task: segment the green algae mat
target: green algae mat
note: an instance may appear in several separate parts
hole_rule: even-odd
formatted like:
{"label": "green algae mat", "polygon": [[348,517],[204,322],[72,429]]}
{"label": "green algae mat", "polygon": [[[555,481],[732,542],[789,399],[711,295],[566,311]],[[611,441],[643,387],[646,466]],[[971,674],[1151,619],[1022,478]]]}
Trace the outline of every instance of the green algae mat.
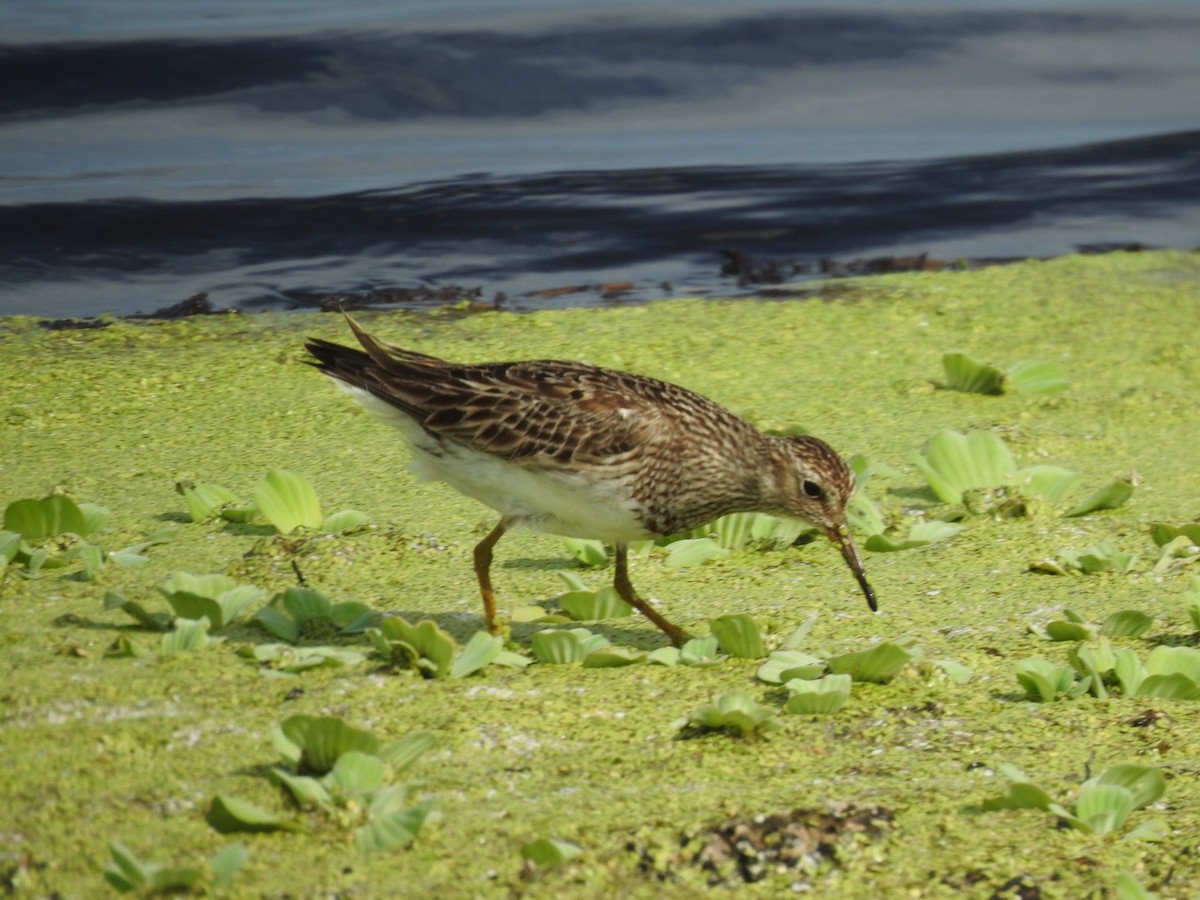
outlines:
{"label": "green algae mat", "polygon": [[[672,619],[699,637],[745,613],[762,635],[752,659],[703,648],[673,659],[653,625],[632,615],[562,624],[558,597],[604,587],[612,571],[600,552],[586,568],[560,538],[517,532],[500,543],[492,576],[512,629],[505,647],[483,645],[471,552],[495,516],[442,485],[415,481],[400,442],[304,363],[304,337],[350,338],[336,315],[234,315],[169,322],[121,321],[99,330],[47,331],[25,318],[0,320],[0,505],[7,507],[0,591],[0,885],[14,896],[90,897],[177,887],[245,897],[696,896],[727,891],[841,897],[1188,897],[1200,894],[1200,670],[1194,665],[1200,624],[1198,412],[1200,257],[1184,253],[1140,253],[828,283],[786,301],[683,300],[635,308],[537,313],[362,314],[361,322],[383,338],[461,361],[571,357],[671,380],[710,396],[769,431],[809,431],[866,462],[865,561],[881,610],[871,615],[836,550],[825,541],[760,543],[680,561],[669,547],[644,550],[631,561],[632,581]],[[882,645],[898,664],[882,678],[856,674],[844,705],[823,715],[795,711],[797,654],[817,660],[806,680]],[[285,534],[248,506],[275,470],[301,474],[319,498],[322,525]],[[951,352],[1000,370],[1038,359],[1062,376],[1064,390],[953,390],[942,358]],[[540,632],[586,627],[597,664],[559,662]],[[957,439],[992,452],[933,485],[925,469]],[[200,596],[214,586],[242,592],[222,606]]]}

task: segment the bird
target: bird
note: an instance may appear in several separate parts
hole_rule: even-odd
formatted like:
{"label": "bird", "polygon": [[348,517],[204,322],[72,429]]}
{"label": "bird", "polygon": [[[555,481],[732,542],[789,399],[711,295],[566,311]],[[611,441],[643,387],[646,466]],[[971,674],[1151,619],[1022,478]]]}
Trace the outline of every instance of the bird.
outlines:
{"label": "bird", "polygon": [[473,364],[451,362],[378,339],[344,313],[358,348],[312,337],[305,344],[312,364],[380,421],[397,428],[412,457],[410,469],[419,479],[441,481],[499,513],[499,522],[474,548],[473,559],[488,632],[501,633],[490,572],[495,545],[508,531],[519,527],[575,538],[597,539],[614,545],[614,587],[621,598],[657,626],[677,647],[689,636],[636,593],[628,575],[628,543],[682,533],[734,512],[756,512],[802,520],[825,534],[839,549],[873,612],[878,604],[848,527],[846,510],[855,486],[851,469],[829,444],[811,435],[772,436],[707,398],[670,382],[580,362],[553,359]]}

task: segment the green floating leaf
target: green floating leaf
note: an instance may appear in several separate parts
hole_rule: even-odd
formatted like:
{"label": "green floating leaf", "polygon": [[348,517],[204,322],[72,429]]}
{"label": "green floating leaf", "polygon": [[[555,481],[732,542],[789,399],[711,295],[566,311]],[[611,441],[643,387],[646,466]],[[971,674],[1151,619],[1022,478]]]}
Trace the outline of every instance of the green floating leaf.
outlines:
{"label": "green floating leaf", "polygon": [[1115,895],[1118,900],[1159,900],[1159,895],[1146,890],[1131,872],[1125,871],[1118,875],[1115,885]]}
{"label": "green floating leaf", "polygon": [[1166,791],[1166,782],[1159,768],[1132,764],[1118,764],[1106,770],[1098,779],[1098,783],[1119,786],[1129,790],[1132,796],[1134,808],[1143,808],[1159,800]]}
{"label": "green floating leaf", "polygon": [[[1021,776],[1020,780],[1011,780],[1004,795],[984,801],[981,805],[982,811],[1016,810],[1033,809],[1048,811],[1055,802],[1044,790]],[[1008,772],[1019,771],[1009,767],[1003,767]]]}
{"label": "green floating leaf", "polygon": [[632,607],[622,599],[614,587],[609,586],[596,591],[569,591],[560,596],[558,602],[562,609],[572,620],[587,621],[626,617],[632,614]]}
{"label": "green floating leaf", "polygon": [[36,543],[52,537],[69,533],[83,537],[89,533],[87,521],[81,508],[71,499],[62,495],[53,495],[40,499],[25,499],[14,501],[7,506],[4,515],[4,529],[21,535],[24,540]]}
{"label": "green floating leaf", "polygon": [[653,665],[674,666],[680,664],[681,652],[679,648],[672,646],[657,648],[646,655],[646,662]]}
{"label": "green floating leaf", "polygon": [[939,659],[935,660],[929,660],[930,665],[942,670],[953,682],[960,685],[969,683],[973,675],[972,670],[966,666],[954,660],[948,659]]}
{"label": "green floating leaf", "polygon": [[794,679],[814,679],[822,677],[826,667],[824,661],[808,654],[793,650],[773,651],[756,672],[756,677],[765,682],[779,684]]}
{"label": "green floating leaf", "polygon": [[433,732],[421,730],[410,733],[403,738],[387,745],[381,749],[378,755],[397,772],[402,772],[408,768],[422,755],[437,745],[439,739]]}
{"label": "green floating leaf", "polygon": [[484,668],[495,660],[503,649],[503,638],[483,631],[477,631],[454,660],[448,673],[450,678],[464,678]]}
{"label": "green floating leaf", "polygon": [[1109,615],[1101,625],[1099,632],[1102,636],[1113,638],[1123,638],[1140,637],[1148,631],[1153,622],[1154,617],[1139,610],[1125,610]]}
{"label": "green floating leaf", "polygon": [[295,750],[288,750],[285,745],[285,759],[294,760],[298,771],[323,775],[332,769],[341,754],[351,751],[357,751],[378,756],[379,740],[369,731],[352,727],[338,717],[315,717],[304,715],[296,715],[284,720],[279,729],[279,736]]}
{"label": "green floating leaf", "polygon": [[962,525],[934,520],[914,523],[905,538],[898,539],[881,534],[872,534],[865,542],[865,549],[875,552],[893,552],[918,548],[953,537],[962,530]]}
{"label": "green floating leaf", "polygon": [[832,657],[827,662],[832,674],[848,674],[856,681],[884,684],[890,681],[911,661],[919,657],[919,653],[912,639],[898,639],[894,641],[883,642],[868,650]]}
{"label": "green floating leaf", "polygon": [[212,800],[206,819],[210,827],[222,834],[242,832],[254,833],[279,831],[300,832],[305,830],[304,826],[300,823],[272,813],[243,800],[223,794],[217,794]]}
{"label": "green floating leaf", "polygon": [[1002,394],[1004,385],[1004,373],[995,368],[977,363],[961,353],[948,353],[943,355],[942,362],[948,387],[959,391],[995,395]]}
{"label": "green floating leaf", "polygon": [[782,642],[781,649],[788,650],[795,650],[805,641],[812,630],[819,616],[819,611],[814,611],[809,614],[797,628]]}
{"label": "green floating leaf", "polygon": [[745,737],[753,733],[773,730],[779,726],[774,717],[774,711],[769,707],[759,704],[746,691],[734,690],[717,695],[710,704],[701,707],[689,716],[688,724],[700,730],[722,731],[738,736]]}
{"label": "green floating leaf", "polygon": [[175,655],[180,653],[197,651],[202,649],[211,642],[208,636],[209,620],[203,617],[197,620],[181,618],[176,618],[174,622],[174,629],[163,635],[161,643],[161,653],[165,656]]}
{"label": "green floating leaf", "polygon": [[1057,466],[1047,465],[1037,465],[1021,470],[1018,474],[1019,484],[1034,495],[1053,505],[1064,502],[1067,497],[1076,490],[1083,477],[1080,473]]}
{"label": "green floating leaf", "polygon": [[1185,537],[1189,539],[1192,545],[1200,545],[1200,523],[1191,523],[1180,526],[1175,526],[1164,523],[1156,523],[1150,527],[1151,537],[1158,546],[1163,546],[1180,537]]}
{"label": "green floating leaf", "polygon": [[[378,629],[387,641],[394,644],[403,644],[412,648],[416,654],[415,666],[426,678],[444,678],[450,674],[457,645],[451,635],[439,627],[431,620],[423,620],[414,625],[399,617],[387,617],[380,621]],[[392,662],[398,664],[399,657]]]}
{"label": "green floating leaf", "polygon": [[1116,480],[1105,486],[1079,504],[1064,513],[1064,517],[1077,517],[1101,510],[1117,508],[1129,500],[1135,489],[1129,481]]}
{"label": "green floating leaf", "polygon": [[1094,626],[1084,623],[1070,621],[1056,620],[1046,624],[1043,636],[1051,641],[1062,642],[1083,641],[1092,639],[1097,634]]}
{"label": "green floating leaf", "polygon": [[665,564],[672,568],[691,568],[702,564],[712,559],[729,555],[730,551],[722,547],[710,538],[698,538],[677,541],[669,545],[669,549]]}
{"label": "green floating leaf", "polygon": [[177,616],[187,618],[208,617],[213,631],[219,632],[238,617],[247,606],[260,598],[264,592],[257,588],[238,584],[226,576],[218,574],[196,576],[183,572],[174,574],[157,587]]}
{"label": "green floating leaf", "polygon": [[1130,791],[1121,786],[1110,784],[1097,783],[1083,786],[1076,802],[1074,816],[1066,817],[1076,828],[1091,834],[1108,834],[1119,830],[1134,808],[1133,796]]}
{"label": "green floating leaf", "polygon": [[251,502],[238,506],[225,506],[221,508],[219,514],[222,519],[237,524],[248,524],[259,518],[261,514],[258,506]]}
{"label": "green floating leaf", "polygon": [[792,544],[808,526],[795,520],[783,519],[761,513],[743,512],[726,515],[668,541],[672,548],[688,539],[713,541],[717,547],[726,550],[741,550],[753,545],[766,549],[781,549]]}
{"label": "green floating leaf", "polygon": [[269,472],[256,486],[254,492],[255,503],[263,516],[283,534],[288,534],[301,527],[313,530],[320,529],[323,521],[319,502],[311,483],[302,475],[282,469],[276,469]]}
{"label": "green floating leaf", "polygon": [[109,844],[113,861],[104,868],[105,880],[119,892],[137,892],[145,895],[186,892],[190,892],[200,887],[205,877],[199,869],[188,867],[175,868],[138,860],[128,848],[118,842]]}
{"label": "green floating leaf", "polygon": [[212,887],[216,890],[220,890],[228,884],[238,869],[248,861],[249,853],[241,843],[233,843],[227,845],[216,852],[210,859],[210,865],[213,875]]}
{"label": "green floating leaf", "polygon": [[354,841],[356,847],[361,853],[387,851],[408,845],[416,837],[429,814],[431,803],[427,801],[406,810],[376,817],[372,817],[370,821],[356,831]]}
{"label": "green floating leaf", "polygon": [[1075,684],[1075,676],[1072,670],[1064,666],[1059,666],[1042,659],[1028,659],[1015,662],[1014,667],[1016,677],[1030,699],[1039,702],[1051,702],[1061,695],[1069,696]]}
{"label": "green floating leaf", "polygon": [[711,637],[689,639],[679,650],[678,662],[684,665],[695,667],[710,667],[718,665],[726,658],[718,652],[718,642],[717,637]]}
{"label": "green floating leaf", "polygon": [[851,693],[852,679],[848,674],[826,676],[817,680],[793,679],[787,681],[785,686],[790,695],[784,709],[791,714],[822,715],[835,713],[845,705]]}
{"label": "green floating leaf", "polygon": [[1006,370],[1005,377],[1007,384],[1018,393],[1029,395],[1044,395],[1060,392],[1068,388],[1068,382],[1057,367],[1051,363],[1030,359],[1016,362]]}
{"label": "green floating leaf", "polygon": [[766,655],[761,633],[757,625],[750,616],[743,614],[729,614],[709,619],[709,623],[721,651],[734,658],[760,659]]}
{"label": "green floating leaf", "polygon": [[1068,659],[1072,666],[1087,682],[1087,690],[1099,699],[1105,699],[1109,696],[1105,684],[1106,678],[1116,665],[1116,657],[1106,640],[1098,644],[1092,645],[1077,644],[1068,651]]}
{"label": "green floating leaf", "polygon": [[207,521],[220,513],[224,507],[235,502],[238,498],[232,492],[222,486],[213,484],[187,485],[178,484],[177,489],[184,497],[191,520],[197,523]]}
{"label": "green floating leaf", "polygon": [[1015,461],[1007,446],[999,436],[989,431],[976,431],[965,434],[950,430],[943,430],[934,435],[927,443],[924,453],[914,456],[913,462],[925,476],[935,494],[945,503],[962,504],[964,491],[995,488],[1014,482],[1017,470]]}
{"label": "green floating leaf", "polygon": [[522,845],[520,852],[524,860],[536,866],[543,868],[562,864],[576,858],[582,854],[582,848],[575,844],[567,841],[545,838]]}
{"label": "green floating leaf", "polygon": [[339,668],[358,665],[365,661],[365,656],[358,651],[343,647],[329,646],[315,646],[297,647],[288,643],[273,643],[240,647],[237,652],[241,656],[252,659],[264,665],[267,671],[289,673],[293,674],[319,667]]}
{"label": "green floating leaf", "polygon": [[345,533],[362,527],[370,521],[366,514],[356,510],[342,510],[325,518],[321,524],[320,529],[323,533],[332,534]]}
{"label": "green floating leaf", "polygon": [[582,659],[582,668],[616,668],[640,663],[645,661],[646,653],[629,648],[609,646],[589,653]]}
{"label": "green floating leaf", "polygon": [[564,537],[563,542],[574,557],[585,566],[593,568],[605,565],[608,560],[608,553],[602,541]]}
{"label": "green floating leaf", "polygon": [[869,536],[880,534],[885,530],[886,525],[879,509],[862,491],[856,491],[848,501],[846,513],[847,520],[851,528]]}
{"label": "green floating leaf", "polygon": [[0,530],[0,570],[8,564],[12,562],[17,556],[22,542],[22,536],[18,533],[14,531],[4,530]]}
{"label": "green floating leaf", "polygon": [[1130,571],[1137,560],[1137,555],[1123,552],[1111,541],[1106,540],[1079,553],[1064,551],[1054,560],[1043,559],[1030,564],[1031,570],[1046,572],[1052,574],[1072,574],[1081,573],[1087,575],[1108,571],[1123,573]]}
{"label": "green floating leaf", "polygon": [[384,785],[385,774],[384,762],[374,755],[352,750],[339,755],[333,767],[322,780],[335,796],[348,797],[362,797]]}
{"label": "green floating leaf", "polygon": [[1145,668],[1148,675],[1169,674],[1181,674],[1200,684],[1200,648],[1161,645],[1154,648],[1146,659]]}
{"label": "green floating leaf", "polygon": [[609,642],[603,636],[593,634],[585,629],[579,628],[568,630],[547,629],[534,634],[531,640],[531,647],[537,660],[544,664],[570,664],[580,662],[589,654],[597,651],[607,646]]}

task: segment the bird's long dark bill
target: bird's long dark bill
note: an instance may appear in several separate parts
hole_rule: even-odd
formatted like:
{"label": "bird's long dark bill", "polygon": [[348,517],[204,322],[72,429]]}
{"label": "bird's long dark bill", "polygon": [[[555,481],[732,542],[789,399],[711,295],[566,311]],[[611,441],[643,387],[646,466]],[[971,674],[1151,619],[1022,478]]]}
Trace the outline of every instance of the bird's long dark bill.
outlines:
{"label": "bird's long dark bill", "polygon": [[829,538],[838,546],[845,561],[852,571],[872,611],[877,611],[877,602],[875,594],[867,580],[862,560],[854,543],[847,530],[840,530],[828,532]]}

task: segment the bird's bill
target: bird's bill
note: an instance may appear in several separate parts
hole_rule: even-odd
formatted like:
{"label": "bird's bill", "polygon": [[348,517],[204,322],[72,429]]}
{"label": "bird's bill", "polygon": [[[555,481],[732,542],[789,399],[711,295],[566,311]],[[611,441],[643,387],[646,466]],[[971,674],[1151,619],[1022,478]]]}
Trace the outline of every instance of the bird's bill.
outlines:
{"label": "bird's bill", "polygon": [[877,611],[877,602],[875,594],[867,580],[864,565],[847,527],[843,525],[840,529],[831,529],[827,534],[831,541],[838,546],[845,561],[854,574],[871,610]]}

